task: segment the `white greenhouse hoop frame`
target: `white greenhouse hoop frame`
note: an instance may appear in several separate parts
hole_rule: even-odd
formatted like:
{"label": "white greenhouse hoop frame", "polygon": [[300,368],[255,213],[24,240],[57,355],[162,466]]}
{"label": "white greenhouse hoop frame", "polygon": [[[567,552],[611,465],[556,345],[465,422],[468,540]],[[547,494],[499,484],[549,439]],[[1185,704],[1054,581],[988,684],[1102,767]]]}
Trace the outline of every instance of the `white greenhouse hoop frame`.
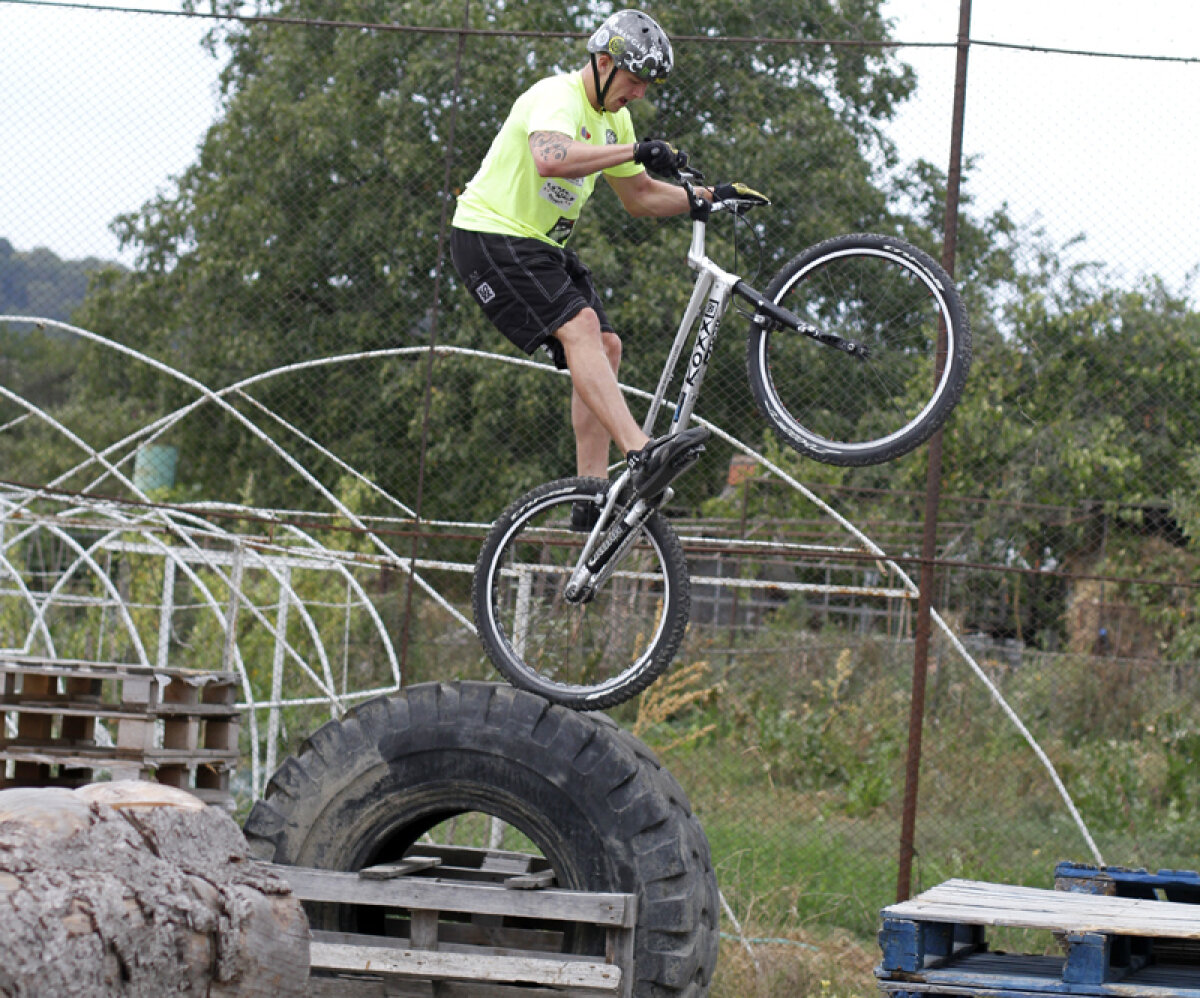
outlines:
{"label": "white greenhouse hoop frame", "polygon": [[[197,543],[194,535],[217,536],[236,547],[236,535],[225,533],[195,513],[156,506],[121,469],[137,453],[206,402],[220,408],[283,460],[378,550],[377,561],[400,569],[458,624],[474,631],[471,622],[424,578],[418,568],[470,570],[471,566],[416,561],[396,555],[367,524],[349,509],[297,457],[233,406],[227,396],[239,397],[273,420],[283,431],[313,449],[391,504],[404,516],[415,516],[414,511],[248,394],[248,389],[273,378],[317,367],[402,356],[455,355],[529,368],[563,377],[566,373],[530,360],[456,347],[409,347],[360,352],[315,359],[266,371],[216,391],[165,363],[85,329],[46,318],[0,314],[0,321],[54,327],[137,360],[195,390],[198,398],[98,451],[37,406],[0,385],[0,396],[27,410],[24,415],[0,428],[1,433],[29,416],[43,421],[79,448],[85,459],[50,482],[15,497],[0,497],[0,566],[15,579],[20,576],[5,554],[12,542],[6,539],[6,525],[19,514],[24,528],[30,505],[51,497],[62,483],[95,464],[103,471],[82,490],[87,495],[111,476],[143,503],[143,516],[131,518],[112,500],[89,502],[85,508],[113,517],[112,535],[132,529],[146,535],[164,531],[185,542],[179,553],[156,540],[147,541],[197,584],[212,612],[219,612],[220,605],[187,564],[194,560],[213,573],[234,595],[222,619],[229,656],[241,679],[251,731],[252,790],[257,797],[263,787],[263,766],[259,756],[257,713],[264,708],[270,712],[266,769],[272,771],[278,738],[279,710],[285,705],[314,702],[312,698],[284,699],[282,661],[290,656],[323,693],[334,717],[340,716],[347,701],[398,689],[402,679],[392,643],[376,613],[373,618],[391,666],[393,685],[340,695],[333,687],[328,655],[282,563],[261,562],[281,587],[274,633],[282,638],[276,648],[270,700],[255,702],[231,623],[242,605],[264,626],[273,626],[240,590],[238,562],[232,561],[230,576],[221,571],[219,558]],[[901,589],[862,589],[864,595],[916,599],[920,591],[910,576],[864,533],[797,480],[760,453],[704,419],[695,420],[788,485],[841,527],[854,541],[857,551],[868,553],[901,580]],[[1103,865],[1102,856],[1051,761],[989,677],[940,615],[933,611],[933,621],[1039,759],[1098,865]],[[291,645],[277,623],[294,605],[303,616],[319,659],[323,678],[319,678]],[[290,524],[291,535],[307,545],[303,558],[342,572],[349,587],[353,582],[342,553],[332,551]],[[103,576],[89,549],[79,548],[76,562]],[[52,651],[43,605],[35,614],[35,621]],[[17,595],[36,608],[38,598],[24,586]],[[625,393],[647,400],[651,394],[622,384]],[[122,619],[135,634],[136,630],[126,609]],[[135,638],[140,657],[147,658],[144,646]],[[242,510],[270,517],[272,511]],[[727,579],[695,580],[726,584]],[[32,626],[25,645],[35,639]],[[267,558],[255,550],[254,558]]]}

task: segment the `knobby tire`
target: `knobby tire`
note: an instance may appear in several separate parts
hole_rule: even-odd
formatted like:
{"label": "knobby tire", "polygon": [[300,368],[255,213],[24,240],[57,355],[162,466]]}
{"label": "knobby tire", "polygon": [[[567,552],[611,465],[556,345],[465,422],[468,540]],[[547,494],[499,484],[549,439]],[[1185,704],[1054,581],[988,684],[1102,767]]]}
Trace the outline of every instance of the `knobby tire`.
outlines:
{"label": "knobby tire", "polygon": [[[748,338],[747,366],[752,390],[761,412],[786,443],[802,454],[825,463],[848,466],[877,464],[895,459],[926,441],[944,422],[961,398],[971,361],[971,339],[966,309],[952,280],[929,255],[901,240],[879,235],[857,234],[836,237],[811,247],[787,263],[768,285],[766,295],[819,329],[864,346],[870,355],[865,360],[788,328],[754,326]],[[938,358],[939,326],[945,329],[946,353]]]}

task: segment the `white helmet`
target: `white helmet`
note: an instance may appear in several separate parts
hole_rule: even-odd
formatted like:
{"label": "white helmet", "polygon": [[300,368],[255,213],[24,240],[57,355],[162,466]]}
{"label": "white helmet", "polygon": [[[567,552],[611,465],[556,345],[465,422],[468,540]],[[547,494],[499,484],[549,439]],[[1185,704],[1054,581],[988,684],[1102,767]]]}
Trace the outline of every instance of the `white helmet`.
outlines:
{"label": "white helmet", "polygon": [[673,67],[673,53],[670,41],[664,30],[653,18],[638,10],[625,10],[610,15],[592,35],[587,44],[587,51],[593,54],[606,53],[613,59],[616,67],[627,70],[645,82],[664,83]]}

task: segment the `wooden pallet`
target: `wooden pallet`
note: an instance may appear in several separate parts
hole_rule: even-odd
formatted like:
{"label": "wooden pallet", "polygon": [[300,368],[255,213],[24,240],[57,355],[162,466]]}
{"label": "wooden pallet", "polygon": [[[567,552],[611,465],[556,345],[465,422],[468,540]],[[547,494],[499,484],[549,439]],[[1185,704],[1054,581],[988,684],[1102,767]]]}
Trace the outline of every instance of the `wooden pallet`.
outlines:
{"label": "wooden pallet", "polygon": [[1165,869],[1152,873],[1144,869],[1134,869],[1119,867],[1104,867],[1064,862],[1055,867],[1055,889],[1076,892],[1196,904],[1200,904],[1200,873],[1194,871]]}
{"label": "wooden pallet", "polygon": [[[310,995],[346,998],[453,996],[457,998],[598,998],[631,996],[636,896],[628,894],[567,891],[553,887],[553,874],[540,859],[526,854],[420,845],[423,855],[351,873],[282,866],[274,867],[313,912]],[[329,904],[367,906],[383,912],[384,936],[326,930]],[[598,951],[568,943],[589,933],[598,941]]]}
{"label": "wooden pallet", "polygon": [[[994,998],[1032,998],[1050,995],[1200,998],[1200,909],[1193,904],[1062,890],[1049,890],[953,879],[906,901],[884,909],[880,943],[884,956],[876,974],[882,992],[904,998],[920,995],[973,995]],[[989,953],[985,935],[987,926],[1047,930],[1058,934],[1066,949],[1065,957]]]}
{"label": "wooden pallet", "polygon": [[[78,786],[94,781],[102,770],[115,779],[149,779],[188,790],[207,802],[231,807],[230,776],[237,763],[240,713],[236,705],[237,677],[235,673],[149,667],[126,663],[107,663],[42,658],[0,653],[0,786]],[[98,720],[116,730],[115,738],[98,738]]]}

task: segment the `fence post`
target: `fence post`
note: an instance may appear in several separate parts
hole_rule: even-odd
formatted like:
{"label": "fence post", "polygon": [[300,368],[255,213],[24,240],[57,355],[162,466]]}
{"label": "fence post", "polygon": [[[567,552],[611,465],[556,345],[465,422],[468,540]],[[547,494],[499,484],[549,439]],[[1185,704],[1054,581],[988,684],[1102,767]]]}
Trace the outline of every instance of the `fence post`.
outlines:
{"label": "fence post", "polygon": [[[935,561],[937,550],[937,524],[942,472],[942,432],[939,428],[929,443],[920,580],[914,650],[905,786],[898,863],[897,899],[901,901],[911,896],[911,878],[915,847],[915,830],[929,651]],[[942,264],[953,278],[955,267],[967,70],[970,41],[971,0],[960,0],[956,69],[951,139],[944,220]],[[945,354],[944,328],[939,349],[939,377]]]}

